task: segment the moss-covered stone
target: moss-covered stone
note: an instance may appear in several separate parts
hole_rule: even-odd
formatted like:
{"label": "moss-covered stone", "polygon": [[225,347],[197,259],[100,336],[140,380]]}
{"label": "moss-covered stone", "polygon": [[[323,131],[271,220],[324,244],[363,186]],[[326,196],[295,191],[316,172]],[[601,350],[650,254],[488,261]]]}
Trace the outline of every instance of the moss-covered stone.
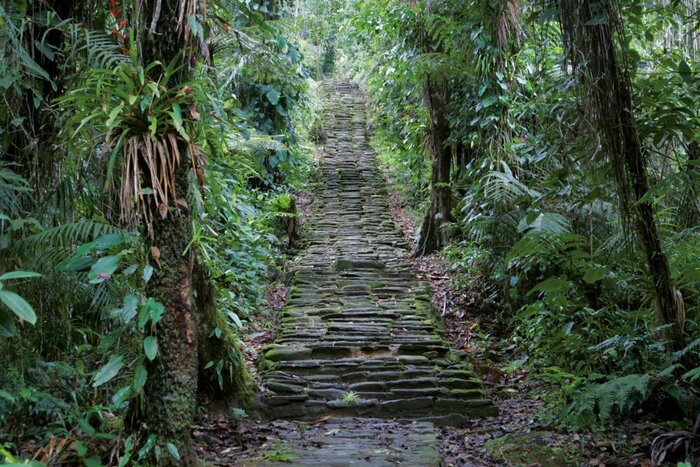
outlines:
{"label": "moss-covered stone", "polygon": [[548,432],[534,432],[525,434],[509,434],[486,442],[485,447],[495,461],[514,466],[525,466],[536,465],[546,467],[572,466],[578,465],[581,455],[574,447],[569,445],[565,449],[559,446],[551,446],[550,436]]}
{"label": "moss-covered stone", "polygon": [[279,346],[277,347],[270,348],[264,352],[264,358],[269,361],[274,362],[293,360],[299,360],[310,357],[312,354],[312,349],[304,347],[293,347]]}

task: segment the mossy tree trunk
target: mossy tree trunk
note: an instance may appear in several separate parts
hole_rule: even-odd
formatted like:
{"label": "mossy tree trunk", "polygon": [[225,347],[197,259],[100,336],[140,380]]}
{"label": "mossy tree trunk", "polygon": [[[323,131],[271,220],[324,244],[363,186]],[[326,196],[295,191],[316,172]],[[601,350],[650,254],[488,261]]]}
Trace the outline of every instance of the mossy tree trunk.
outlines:
{"label": "mossy tree trunk", "polygon": [[415,256],[421,256],[434,252],[446,245],[449,240],[448,232],[443,228],[445,224],[452,221],[452,193],[450,179],[450,174],[452,162],[452,148],[446,144],[450,133],[449,123],[447,119],[448,84],[445,78],[428,76],[425,80],[423,91],[425,104],[429,115],[429,126],[427,138],[427,148],[431,158],[431,199],[430,206],[422,224]]}
{"label": "mossy tree trunk", "polygon": [[[158,357],[148,365],[148,382],[145,389],[145,400],[143,406],[143,431],[148,434],[157,434],[159,444],[173,443],[177,448],[185,464],[190,466],[195,457],[190,437],[190,428],[194,418],[196,405],[198,356],[197,335],[197,321],[192,294],[192,254],[182,255],[192,237],[192,221],[186,208],[171,208],[167,218],[154,218],[152,245],[158,249],[160,256],[156,270],[148,286],[147,294],[164,304],[165,312],[157,327],[156,334],[159,346]],[[187,185],[187,167],[183,163],[177,174],[178,195],[186,193]]]}
{"label": "mossy tree trunk", "polygon": [[[141,430],[144,434],[157,434],[159,446],[171,443],[177,447],[183,464],[192,466],[196,461],[190,435],[190,428],[195,415],[197,386],[198,351],[197,340],[197,318],[193,301],[192,285],[193,253],[184,254],[192,237],[192,216],[185,201],[189,188],[188,176],[190,169],[189,144],[179,139],[180,162],[175,174],[176,198],[168,208],[164,217],[159,214],[161,206],[152,206],[153,216],[151,247],[155,272],[147,287],[147,294],[164,304],[165,312],[155,331],[159,347],[157,358],[148,365],[148,380],[140,414]],[[145,65],[157,61],[166,65],[179,56],[183,57],[182,68],[170,83],[160,83],[169,86],[184,82],[190,77],[191,69],[185,58],[187,46],[177,12],[181,2],[190,0],[144,0],[137,11],[134,27],[138,35],[137,46],[141,48],[141,55]],[[175,458],[160,459],[161,464],[175,463]],[[149,76],[156,82],[161,76]]]}

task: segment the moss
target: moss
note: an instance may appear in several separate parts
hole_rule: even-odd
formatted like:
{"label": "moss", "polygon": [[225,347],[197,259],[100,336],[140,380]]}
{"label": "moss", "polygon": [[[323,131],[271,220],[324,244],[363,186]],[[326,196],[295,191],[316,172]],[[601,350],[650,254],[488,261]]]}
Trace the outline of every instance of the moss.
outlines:
{"label": "moss", "polygon": [[[198,294],[197,306],[199,317],[198,335],[199,333],[199,362],[198,371],[199,391],[218,397],[224,397],[240,405],[247,405],[253,394],[253,382],[245,366],[244,358],[238,343],[238,338],[224,316],[217,310],[213,286],[209,283],[207,275],[202,269],[198,268],[196,279]],[[218,337],[211,332],[218,328],[220,332]]]}
{"label": "moss", "polygon": [[571,446],[566,446],[566,450],[557,446],[550,446],[548,439],[551,435],[547,432],[535,432],[524,434],[509,434],[486,442],[485,447],[495,461],[517,466],[524,465],[535,465],[557,467],[562,466],[577,465],[581,454]]}
{"label": "moss", "polygon": [[274,362],[292,360],[298,360],[310,357],[312,353],[311,349],[303,347],[289,347],[282,346],[278,347],[270,348],[264,352],[265,359]]}

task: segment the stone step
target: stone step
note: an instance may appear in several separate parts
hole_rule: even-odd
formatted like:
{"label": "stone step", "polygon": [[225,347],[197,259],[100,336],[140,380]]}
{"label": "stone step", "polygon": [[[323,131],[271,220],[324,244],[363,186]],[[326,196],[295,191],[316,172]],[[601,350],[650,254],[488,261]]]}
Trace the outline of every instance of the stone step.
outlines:
{"label": "stone step", "polygon": [[269,417],[311,421],[324,415],[422,419],[429,423],[458,424],[469,418],[493,415],[497,408],[485,398],[483,386],[459,353],[450,350],[435,322],[428,289],[410,260],[408,246],[389,209],[388,191],[367,140],[364,102],[355,85],[343,84],[335,88],[328,137],[317,171],[318,190],[315,203],[315,213],[307,231],[307,248],[296,261],[289,300],[281,316],[280,330],[274,344],[263,350],[260,375],[266,390],[262,404]]}

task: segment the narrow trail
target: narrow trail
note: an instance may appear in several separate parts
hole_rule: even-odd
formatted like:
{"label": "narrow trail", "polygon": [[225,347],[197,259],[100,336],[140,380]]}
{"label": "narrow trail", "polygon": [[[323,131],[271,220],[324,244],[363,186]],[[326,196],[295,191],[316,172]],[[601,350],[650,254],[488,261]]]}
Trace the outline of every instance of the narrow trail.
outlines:
{"label": "narrow trail", "polygon": [[[435,426],[460,425],[470,418],[492,416],[499,410],[485,397],[482,382],[477,379],[463,352],[453,351],[443,339],[431,304],[428,286],[418,280],[402,235],[391,217],[387,190],[366,137],[366,119],[363,95],[354,83],[341,82],[328,85],[331,114],[327,127],[328,139],[318,171],[317,207],[307,235],[308,247],[297,260],[296,271],[288,304],[284,310],[276,342],[265,349],[261,365],[264,390],[262,408],[269,418],[296,421],[325,420],[322,425],[308,425],[302,430],[292,428],[273,442],[275,455],[296,465],[440,465]],[[255,465],[275,465],[275,456],[268,456]]]}

